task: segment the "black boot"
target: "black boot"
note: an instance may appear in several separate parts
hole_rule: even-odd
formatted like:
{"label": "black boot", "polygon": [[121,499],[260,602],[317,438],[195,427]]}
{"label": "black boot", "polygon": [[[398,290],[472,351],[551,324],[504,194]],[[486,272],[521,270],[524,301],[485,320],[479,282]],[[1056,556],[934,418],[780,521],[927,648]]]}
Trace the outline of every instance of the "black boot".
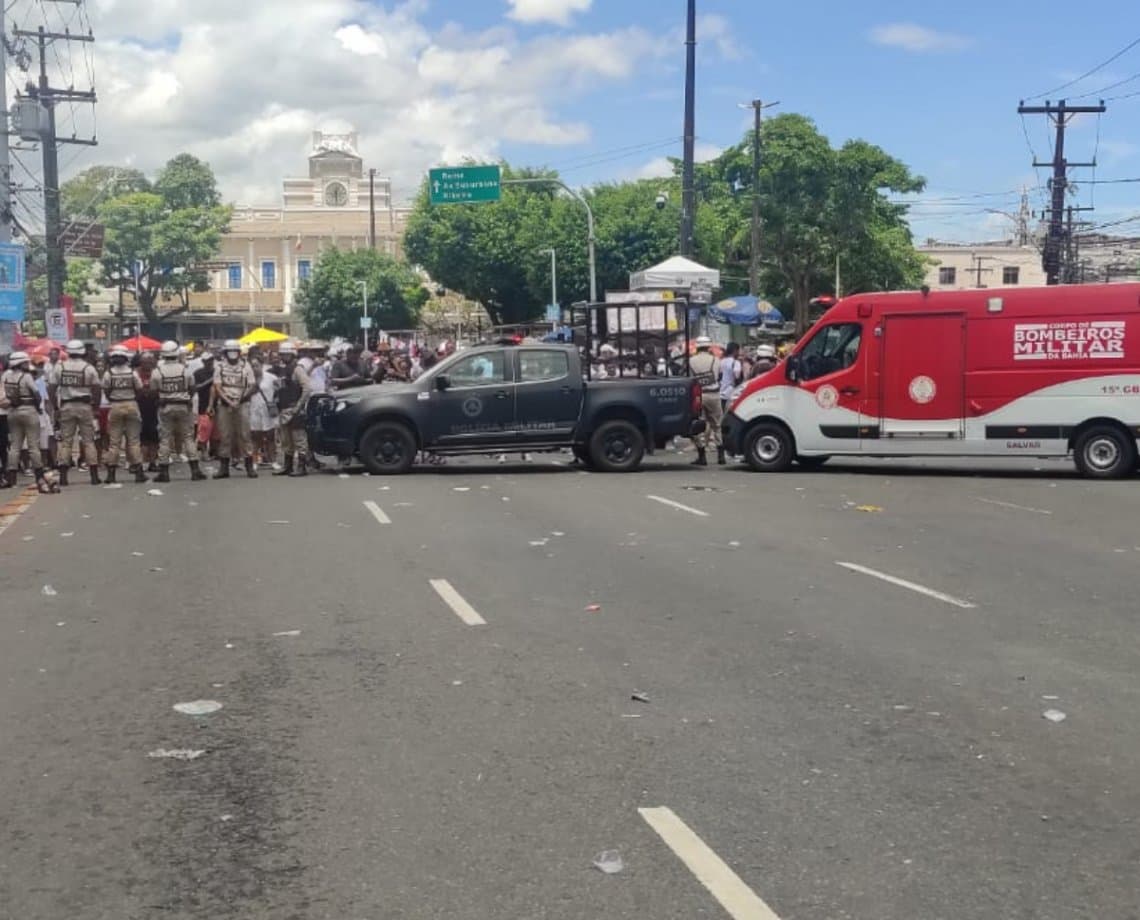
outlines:
{"label": "black boot", "polygon": [[59,485],[65,487],[69,485],[68,478],[69,466],[65,464],[62,464],[57,467],[59,478]]}
{"label": "black boot", "polygon": [[146,471],[151,473],[155,473],[159,472],[159,467],[155,461],[151,461],[147,466]]}
{"label": "black boot", "polygon": [[40,494],[50,494],[58,488],[54,489],[47,481],[45,477],[45,472],[43,468],[38,468],[34,470],[35,481],[37,489]]}
{"label": "black boot", "polygon": [[697,458],[691,464],[695,466],[704,467],[708,465],[707,454],[705,448],[698,448]]}
{"label": "black boot", "polygon": [[158,483],[170,483],[169,468],[169,464],[163,464],[158,466],[158,474],[154,481]]}
{"label": "black boot", "polygon": [[[193,459],[189,464],[191,471],[191,481],[203,481],[207,479],[207,477],[201,470],[199,461]],[[227,476],[223,477],[215,474],[214,478],[228,478],[228,469],[226,475]]]}
{"label": "black boot", "polygon": [[253,479],[258,478],[258,472],[251,457],[247,457],[245,460],[245,469],[247,478]]}
{"label": "black boot", "polygon": [[101,481],[99,475],[98,466],[97,464],[89,467],[90,481],[92,485],[100,485]]}
{"label": "black boot", "polygon": [[230,478],[230,462],[228,458],[223,458],[220,462],[219,467],[212,477],[214,480],[218,480]]}
{"label": "black boot", "polygon": [[725,449],[723,446],[717,448],[717,463],[721,466],[725,466],[727,462],[726,457]]}
{"label": "black boot", "polygon": [[129,470],[134,474],[134,482],[138,484],[147,483],[149,480],[145,473],[141,464],[137,464]]}
{"label": "black boot", "polygon": [[293,474],[294,466],[293,455],[289,454],[284,459],[283,465],[281,470],[273,471],[272,476],[289,476]]}
{"label": "black boot", "polygon": [[115,484],[117,481],[117,466],[108,466],[107,469],[106,484]]}
{"label": "black boot", "polygon": [[4,468],[0,466],[0,489],[5,489],[10,488],[14,485],[14,481],[10,481],[10,473]]}
{"label": "black boot", "polygon": [[307,463],[307,458],[303,455],[298,455],[296,469],[290,473],[290,476],[297,478],[308,476]]}

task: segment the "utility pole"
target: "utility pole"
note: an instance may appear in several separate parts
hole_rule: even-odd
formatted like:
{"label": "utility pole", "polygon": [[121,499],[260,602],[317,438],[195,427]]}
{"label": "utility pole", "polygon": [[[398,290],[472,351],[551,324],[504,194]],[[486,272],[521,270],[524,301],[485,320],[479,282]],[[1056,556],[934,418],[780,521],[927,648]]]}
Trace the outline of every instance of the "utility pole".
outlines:
{"label": "utility pole", "polygon": [[688,0],[687,21],[684,133],[680,251],[681,256],[691,258],[694,250],[694,226],[696,201],[695,190],[695,87],[696,41],[696,0]]}
{"label": "utility pole", "polygon": [[367,280],[363,280],[357,283],[363,290],[363,296],[362,319],[361,325],[363,336],[363,341],[364,351],[367,352],[368,348],[368,325],[367,321],[369,317],[368,310],[368,284]]}
{"label": "utility pole", "polygon": [[[60,306],[66,269],[63,249],[60,242],[61,217],[58,148],[61,144],[97,146],[97,139],[57,138],[55,108],[59,102],[97,102],[95,90],[80,91],[73,88],[57,89],[50,85],[47,69],[47,50],[49,43],[58,41],[94,43],[93,34],[49,32],[42,25],[33,31],[14,29],[12,35],[34,40],[37,46],[39,58],[39,84],[28,83],[26,95],[37,100],[44,111],[46,124],[40,138],[43,164],[43,189],[45,213],[45,246],[47,261],[48,307],[54,309]],[[79,6],[83,0],[49,0]]]}
{"label": "utility pole", "polygon": [[754,128],[752,176],[753,186],[750,268],[749,276],[750,294],[755,297],[759,297],[760,287],[760,254],[762,238],[760,198],[760,174],[762,103],[760,99],[754,99],[751,104],[754,111],[755,124]]}
{"label": "utility pole", "polygon": [[1061,283],[1062,273],[1062,252],[1065,246],[1065,196],[1068,186],[1068,168],[1095,167],[1096,163],[1069,163],[1065,157],[1065,130],[1074,114],[1101,114],[1107,110],[1103,102],[1096,106],[1070,106],[1062,99],[1055,106],[1047,99],[1044,106],[1026,106],[1023,101],[1018,108],[1018,114],[1045,114],[1053,123],[1056,134],[1052,163],[1033,162],[1034,167],[1052,166],[1053,176],[1050,181],[1051,201],[1049,212],[1049,228],[1044,248],[1043,265],[1049,286]]}
{"label": "utility pole", "polygon": [[[6,88],[0,99],[0,127],[2,127],[2,149],[0,149],[0,193],[3,197],[0,201],[0,243],[12,242],[12,207],[10,145],[10,120]],[[5,3],[0,2],[0,74],[7,75],[7,38],[5,34]]]}
{"label": "utility pole", "polygon": [[376,223],[375,200],[375,178],[376,172],[375,168],[369,168],[369,198],[370,220],[370,233],[369,237],[370,247],[374,252],[376,249]]}

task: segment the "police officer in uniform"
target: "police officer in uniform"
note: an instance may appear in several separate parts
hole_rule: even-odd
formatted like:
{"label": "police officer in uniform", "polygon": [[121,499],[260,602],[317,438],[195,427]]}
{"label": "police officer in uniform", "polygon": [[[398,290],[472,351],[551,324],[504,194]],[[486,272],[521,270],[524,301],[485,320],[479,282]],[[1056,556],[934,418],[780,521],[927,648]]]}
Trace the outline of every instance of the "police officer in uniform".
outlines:
{"label": "police officer in uniform", "polygon": [[67,359],[61,362],[58,372],[59,431],[58,468],[60,485],[67,486],[75,438],[78,431],[84,457],[88,465],[91,484],[99,485],[98,456],[95,441],[95,412],[100,400],[100,383],[97,371],[86,359],[86,346],[78,339],[67,343]]}
{"label": "police officer in uniform", "polygon": [[169,471],[172,454],[183,453],[188,458],[193,482],[207,479],[200,469],[194,435],[194,416],[191,409],[193,386],[193,375],[182,362],[180,349],[176,342],[168,341],[161,346],[160,363],[151,376],[150,388],[158,394],[159,410],[160,444],[158,457],[159,473],[155,482],[170,483]]}
{"label": "police officer in uniform", "polygon": [[707,449],[710,438],[717,449],[718,465],[725,465],[726,461],[721,428],[723,412],[720,396],[721,361],[711,352],[711,338],[701,335],[697,340],[697,354],[690,359],[690,371],[702,388],[702,416],[706,423],[706,430],[694,439],[699,454],[692,465],[699,466],[708,466]]}
{"label": "police officer in uniform", "polygon": [[130,353],[122,346],[114,346],[109,353],[109,367],[103,377],[102,386],[110,405],[108,417],[108,449],[105,456],[107,471],[106,483],[115,483],[120,449],[124,436],[126,441],[126,455],[130,473],[134,473],[135,483],[147,483],[148,479],[142,469],[140,437],[141,427],[141,413],[136,399],[143,386],[141,380],[129,364]]}
{"label": "police officer in uniform", "polygon": [[[280,347],[278,353],[283,362],[281,377],[282,384],[277,394],[277,403],[279,410],[278,420],[281,446],[284,457],[283,468],[272,475],[307,476],[308,451],[307,431],[305,427],[307,404],[312,392],[312,383],[308,372],[297,360],[297,348],[292,342],[285,342]],[[297,463],[294,467],[294,452],[297,456]]]}
{"label": "police officer in uniform", "polygon": [[258,474],[253,462],[249,400],[258,388],[252,368],[241,356],[239,342],[229,339],[223,346],[223,360],[216,362],[210,405],[217,422],[219,433],[218,454],[222,464],[212,478],[221,479],[230,478],[230,460],[233,444],[236,438],[248,478],[257,478]]}
{"label": "police officer in uniform", "polygon": [[29,369],[29,356],[24,352],[13,352],[9,359],[9,368],[0,377],[0,388],[8,408],[9,450],[5,482],[10,487],[17,485],[20,453],[26,447],[34,472],[39,493],[46,494],[52,491],[45,478],[40,445],[40,429],[39,412],[42,406],[42,398],[35,385],[34,379]]}

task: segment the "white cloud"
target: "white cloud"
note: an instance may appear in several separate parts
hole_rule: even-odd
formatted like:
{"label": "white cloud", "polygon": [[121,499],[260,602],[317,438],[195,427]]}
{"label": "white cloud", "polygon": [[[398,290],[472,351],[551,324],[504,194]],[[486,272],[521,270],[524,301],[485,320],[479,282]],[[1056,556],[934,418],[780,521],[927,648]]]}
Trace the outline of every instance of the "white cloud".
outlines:
{"label": "white cloud", "polygon": [[362,56],[378,55],[383,57],[387,57],[387,48],[382,36],[367,32],[359,24],[351,24],[336,31],[335,36],[347,50]]}
{"label": "white cloud", "polygon": [[[666,156],[661,156],[653,159],[633,171],[628,177],[635,179],[655,179],[670,178],[674,176],[673,162]],[[695,145],[694,154],[694,162],[703,163],[714,159],[724,152],[725,148],[712,144],[699,142]],[[682,152],[679,148],[676,156],[680,156]]]}
{"label": "white cloud", "polygon": [[507,0],[511,8],[507,17],[520,22],[529,23],[549,22],[564,26],[568,25],[573,15],[589,11],[593,0]]}
{"label": "white cloud", "polygon": [[893,23],[874,27],[870,32],[870,40],[878,45],[897,48],[914,53],[937,52],[961,50],[971,45],[971,40],[965,36],[949,32],[943,32],[912,23]]}
{"label": "white cloud", "polygon": [[[312,130],[355,127],[365,164],[392,178],[397,199],[409,199],[429,166],[463,158],[498,159],[507,143],[573,147],[590,140],[590,126],[562,112],[589,92],[632,84],[633,77],[653,79],[669,49],[646,27],[533,35],[507,23],[477,33],[440,20],[424,0],[378,4],[371,0],[160,0],[103,0],[88,5],[97,42],[93,45],[99,148],[70,148],[63,153],[64,177],[94,163],[127,163],[152,173],[172,155],[186,150],[210,161],[227,198],[244,203],[278,203],[283,176],[304,175]],[[45,5],[36,0],[16,0],[9,17],[27,27],[43,21]],[[546,3],[547,14],[582,12],[589,3]],[[95,130],[89,116],[78,106],[75,131],[81,138]],[[86,69],[76,64],[74,79],[67,70],[55,82],[82,88]],[[537,15],[540,3],[516,3],[520,16]],[[61,108],[61,132],[72,133],[70,110]]]}

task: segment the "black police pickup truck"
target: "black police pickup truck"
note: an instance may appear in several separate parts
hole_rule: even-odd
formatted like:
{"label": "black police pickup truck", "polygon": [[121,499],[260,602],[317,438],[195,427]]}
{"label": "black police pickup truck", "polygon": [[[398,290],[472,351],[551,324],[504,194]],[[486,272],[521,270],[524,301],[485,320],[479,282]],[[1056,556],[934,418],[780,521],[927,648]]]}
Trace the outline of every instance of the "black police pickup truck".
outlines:
{"label": "black police pickup truck", "polygon": [[662,447],[675,436],[691,437],[705,430],[700,416],[701,394],[699,385],[687,376],[587,380],[577,347],[557,345],[482,346],[456,353],[409,384],[387,383],[312,397],[306,419],[311,449],[318,453],[358,458],[372,474],[398,474],[410,471],[418,451],[447,455],[550,451],[569,447],[585,465],[605,472],[629,472],[638,468],[646,451]]}

